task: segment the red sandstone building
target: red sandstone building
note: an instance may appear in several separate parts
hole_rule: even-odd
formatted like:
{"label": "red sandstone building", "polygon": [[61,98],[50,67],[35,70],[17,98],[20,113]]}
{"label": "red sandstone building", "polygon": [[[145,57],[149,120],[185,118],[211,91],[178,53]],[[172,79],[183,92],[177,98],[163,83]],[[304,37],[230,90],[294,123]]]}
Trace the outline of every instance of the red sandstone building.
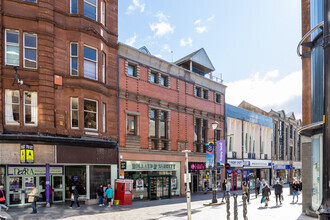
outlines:
{"label": "red sandstone building", "polygon": [[[119,44],[119,88],[120,92],[119,99],[119,124],[120,138],[119,157],[121,161],[126,162],[126,167],[120,167],[119,173],[129,179],[134,179],[133,199],[156,199],[184,195],[185,189],[183,178],[185,169],[184,164],[185,159],[182,150],[191,150],[189,157],[191,177],[191,188],[193,192],[202,191],[204,187],[204,182],[209,181],[211,187],[212,172],[204,169],[206,160],[205,143],[213,140],[215,132],[217,139],[223,139],[225,118],[224,114],[225,91],[226,87],[211,74],[215,70],[204,49],[199,50],[179,60],[173,64],[151,55],[145,46],[139,50],[123,44]],[[210,124],[215,121],[219,123],[218,129],[214,132]],[[219,174],[218,179],[222,179]]]}
{"label": "red sandstone building", "polygon": [[[1,46],[0,61],[0,103],[0,184],[5,186],[7,200],[10,206],[27,204],[27,195],[31,190],[31,185],[35,183],[42,194],[45,190],[46,174],[46,164],[50,164],[50,183],[54,191],[51,200],[55,202],[62,202],[70,198],[69,189],[76,184],[81,199],[96,199],[96,190],[99,184],[113,183],[117,177],[118,103],[117,93],[118,87],[117,68],[118,64],[117,43],[118,36],[117,23],[118,6],[116,0],[58,0],[54,1],[42,0],[5,0],[0,2],[0,22],[1,26],[0,41]],[[18,67],[16,76],[13,66]]]}

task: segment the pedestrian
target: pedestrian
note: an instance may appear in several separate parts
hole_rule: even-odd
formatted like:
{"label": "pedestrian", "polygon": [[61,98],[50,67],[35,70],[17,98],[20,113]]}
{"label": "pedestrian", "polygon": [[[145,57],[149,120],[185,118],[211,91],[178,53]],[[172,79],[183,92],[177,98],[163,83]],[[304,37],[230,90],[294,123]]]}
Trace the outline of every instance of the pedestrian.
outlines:
{"label": "pedestrian", "polygon": [[256,180],[255,186],[255,190],[256,198],[258,197],[260,190],[261,183],[258,177]]}
{"label": "pedestrian", "polygon": [[227,185],[226,183],[226,194],[230,194],[231,185],[230,181],[226,181]]}
{"label": "pedestrian", "polygon": [[32,185],[32,192],[26,195],[28,195],[28,202],[32,203],[32,213],[30,214],[34,214],[37,213],[37,209],[36,202],[38,199],[38,189],[34,186],[36,185]]}
{"label": "pedestrian", "polygon": [[243,197],[244,195],[247,196],[247,202],[249,202],[249,194],[248,196],[249,192],[249,187],[248,187],[246,182],[244,180],[243,184],[243,188],[242,186],[243,192]]}
{"label": "pedestrian", "polygon": [[70,208],[72,208],[74,203],[76,202],[77,206],[77,208],[80,208],[79,202],[78,201],[79,195],[78,191],[75,186],[72,186],[71,202]]}
{"label": "pedestrian", "polygon": [[280,183],[279,185],[279,180],[277,180],[275,185],[272,187],[275,189],[276,205],[277,207],[278,205],[278,199],[280,203],[280,205],[282,204],[281,199],[281,195],[283,192],[283,187]]}
{"label": "pedestrian", "polygon": [[226,187],[227,181],[225,178],[222,183],[222,187],[223,195],[222,201],[223,203],[225,198],[226,192]]}
{"label": "pedestrian", "polygon": [[108,184],[108,187],[106,191],[105,190],[105,194],[107,199],[108,206],[106,207],[111,207],[112,200],[113,196],[113,190],[110,184]]}
{"label": "pedestrian", "polygon": [[208,183],[207,179],[204,183],[204,190],[205,188],[204,194],[207,194],[208,188]]}
{"label": "pedestrian", "polygon": [[294,180],[292,185],[292,189],[293,197],[292,203],[294,203],[295,195],[297,198],[296,203],[298,202],[298,198],[299,192],[298,192],[300,187],[299,186],[298,182],[295,180]]}
{"label": "pedestrian", "polygon": [[0,213],[2,208],[6,209],[7,212],[8,208],[5,204],[6,203],[6,199],[5,194],[6,196],[5,190],[2,189],[4,188],[3,185],[0,185]]}
{"label": "pedestrian", "polygon": [[97,193],[99,197],[99,206],[104,206],[104,201],[103,203],[104,196],[104,192],[103,185],[101,184],[97,191]]}
{"label": "pedestrian", "polygon": [[262,190],[262,195],[264,199],[265,203],[265,207],[268,208],[269,196],[271,195],[271,191],[267,183],[266,183]]}

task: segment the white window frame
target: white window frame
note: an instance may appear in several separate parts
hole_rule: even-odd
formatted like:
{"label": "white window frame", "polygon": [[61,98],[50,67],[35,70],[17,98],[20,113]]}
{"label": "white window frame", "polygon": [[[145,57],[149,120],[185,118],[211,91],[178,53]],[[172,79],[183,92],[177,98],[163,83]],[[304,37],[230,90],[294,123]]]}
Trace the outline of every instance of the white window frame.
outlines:
{"label": "white window frame", "polygon": [[106,22],[105,24],[106,18],[106,5],[105,1],[102,0],[101,3],[101,25],[102,23],[105,27]]}
{"label": "white window frame", "polygon": [[37,0],[35,0],[32,2],[27,0],[23,0],[31,3],[37,3]]}
{"label": "white window frame", "polygon": [[[79,129],[79,98],[77,97],[70,97],[70,121],[71,129]],[[73,127],[72,122],[72,113],[73,111],[77,111],[78,113],[78,127]],[[78,107],[77,109],[73,109],[72,106],[72,101],[73,99],[77,99],[77,103]]]}
{"label": "white window frame", "polygon": [[[87,1],[89,0],[84,0],[83,2],[85,5],[85,3],[90,5],[94,7],[95,7],[95,21],[98,21],[98,0],[96,0],[96,5],[95,5],[91,3]],[[86,17],[90,19],[92,18]],[[85,11],[85,6],[84,9]],[[92,20],[94,20],[93,18]]]}
{"label": "white window frame", "polygon": [[[18,90],[5,89],[5,124],[8,125],[18,125],[21,123],[17,122],[8,122],[7,111],[7,105],[18,105],[19,107],[19,114],[20,112],[21,107],[20,104],[20,96],[19,94],[19,98],[18,103],[12,103],[12,100],[7,100],[7,91],[18,91],[19,93],[20,94],[20,91]],[[19,115],[19,122],[20,120],[20,113]]]}
{"label": "white window frame", "polygon": [[102,110],[103,108],[102,112],[103,116],[102,114],[103,120],[102,119],[103,126],[103,132],[106,132],[106,104],[104,103],[102,103]]}
{"label": "white window frame", "polygon": [[[37,34],[33,33],[25,32],[23,32],[23,66],[24,68],[33,69],[37,69],[38,67],[38,39]],[[31,67],[26,67],[25,64],[25,49],[32,49],[36,50],[36,66],[35,68]],[[25,36],[26,34],[35,35],[36,37],[36,46],[35,48],[31,47],[29,47],[25,46]]]}
{"label": "white window frame", "polygon": [[79,0],[77,0],[77,13],[73,13],[72,10],[72,1],[74,0],[70,0],[70,14],[78,14],[78,8]]}
{"label": "white window frame", "polygon": [[[24,125],[27,126],[37,126],[38,124],[38,93],[36,92],[28,91],[24,91],[23,94],[23,117]],[[36,119],[36,123],[34,124],[30,124],[25,122],[25,110],[26,106],[31,106],[31,119],[32,117],[32,104],[33,103],[29,104],[25,104],[25,94],[29,92],[31,93],[35,93],[37,94],[36,98],[37,96],[36,104],[37,102],[37,111],[36,115],[37,115]],[[32,102],[32,99],[31,101]]]}
{"label": "white window frame", "polygon": [[[85,121],[83,122],[84,124],[84,130],[94,131],[98,131],[98,116],[99,118],[98,114],[99,110],[98,112],[98,101],[96,100],[85,98],[83,99],[86,100],[96,102],[96,129],[90,128],[85,128]],[[83,113],[85,113],[85,107],[84,105],[83,108]],[[90,112],[91,111],[86,111],[86,112]]]}
{"label": "white window frame", "polygon": [[106,56],[104,52],[102,52],[102,82],[105,83],[106,79]]}
{"label": "white window frame", "polygon": [[97,82],[98,78],[98,49],[87,45],[84,45],[84,47],[92,48],[90,49],[96,50],[96,61],[88,59],[89,58],[85,58],[85,53],[83,58],[85,62],[85,59],[89,61],[97,63],[96,64],[95,72],[96,70],[95,77],[96,75],[95,79],[90,78],[86,77],[85,76],[85,68],[84,71],[84,78],[86,78],[94,80],[96,80]]}
{"label": "white window frame", "polygon": [[[76,42],[71,42],[70,45],[70,75],[73,76],[79,76],[79,44]],[[77,75],[73,75],[72,72],[72,58],[77,58],[78,63],[77,70]],[[77,55],[75,56],[72,55],[72,45],[75,44],[77,45]]]}
{"label": "white window frame", "polygon": [[[5,65],[7,65],[16,66],[15,64],[11,64],[7,63],[7,45],[12,46],[17,46],[18,48],[18,64],[17,66],[19,66],[20,60],[20,46],[19,48],[20,35],[18,30],[6,29],[5,32]],[[7,40],[7,31],[17,32],[18,34],[18,41],[17,45],[12,43],[8,43]]]}

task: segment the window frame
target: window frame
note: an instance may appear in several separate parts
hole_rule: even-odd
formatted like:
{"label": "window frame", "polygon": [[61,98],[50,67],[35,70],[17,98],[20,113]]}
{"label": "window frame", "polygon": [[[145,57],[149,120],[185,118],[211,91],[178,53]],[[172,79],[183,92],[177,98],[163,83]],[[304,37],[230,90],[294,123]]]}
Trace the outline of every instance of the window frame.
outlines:
{"label": "window frame", "polygon": [[[78,8],[78,0],[70,0],[70,14],[73,14],[77,15],[79,13]],[[76,7],[77,13],[73,13],[72,10],[73,6],[72,8],[72,1],[77,1],[77,9]]]}
{"label": "window frame", "polygon": [[[157,81],[158,83],[157,77],[158,73],[156,72],[151,71],[150,74],[150,80],[149,81],[154,84],[158,84]],[[155,76],[154,80],[155,79],[153,82],[151,76],[154,75]]]}
{"label": "window frame", "polygon": [[[70,42],[70,76],[79,76],[79,44],[76,42]],[[77,58],[77,75],[73,75],[72,72],[72,58]],[[73,44],[77,45],[77,55],[75,56],[72,55],[72,46]]]}
{"label": "window frame", "polygon": [[89,46],[85,44],[84,43],[84,48],[87,47],[91,49],[96,50],[96,61],[94,61],[88,58],[85,58],[85,53],[85,51],[83,56],[84,62],[85,63],[85,59],[88,61],[93,62],[95,62],[95,79],[91,78],[85,76],[85,65],[84,63],[84,78],[90,79],[93,80],[98,81],[98,49],[91,46]]}
{"label": "window frame", "polygon": [[[160,76],[160,80],[159,85],[163,86],[164,87],[168,87],[168,83],[169,85],[168,80],[169,79],[167,75],[161,74]],[[164,84],[162,84],[162,79],[164,79]]]}
{"label": "window frame", "polygon": [[[133,64],[129,63],[128,62],[127,70],[127,74],[128,76],[137,78],[137,66]],[[133,75],[130,75],[129,72],[129,68],[132,67],[133,67]]]}
{"label": "window frame", "polygon": [[102,53],[102,82],[105,83],[106,81],[106,55],[103,51]]}
{"label": "window frame", "polygon": [[[20,121],[21,114],[20,116],[21,104],[20,92],[19,90],[5,89],[5,124],[8,125],[20,125],[20,124],[21,119]],[[6,92],[8,91],[18,91],[19,94],[18,99],[19,97],[18,103],[15,103],[15,105],[18,105],[19,109],[19,111],[18,122],[8,122],[7,117],[7,105],[11,104],[12,106],[13,104],[11,100],[10,103],[6,103],[8,102]]]}
{"label": "window frame", "polygon": [[36,0],[33,1],[29,0],[22,0],[24,1],[32,3],[38,3],[38,1]]}
{"label": "window frame", "polygon": [[[5,29],[5,65],[12,66],[19,66],[20,64],[20,32],[19,30],[9,29]],[[7,44],[8,46],[7,37],[7,31],[17,32],[18,36],[18,41],[17,45],[13,45],[12,43],[8,44],[11,46],[17,46],[18,48],[18,65],[12,64],[7,63]]]}
{"label": "window frame", "polygon": [[[158,112],[157,114],[157,109],[154,108],[150,108],[149,118],[149,130],[148,134],[149,132],[149,137],[152,138],[157,138],[158,134],[157,136],[157,131],[158,123],[157,116]],[[155,133],[155,135],[153,136],[150,135],[150,121],[153,119],[150,117],[151,115],[151,111],[154,111],[155,112],[153,120],[155,123],[154,127]]]}
{"label": "window frame", "polygon": [[[167,128],[168,130],[167,124],[168,116],[168,112],[163,110],[160,110],[159,125],[159,138],[162,139],[167,139],[168,137],[168,133]],[[161,125],[163,122],[164,124],[164,128],[165,136],[162,136]],[[164,113],[164,120],[162,117],[162,113]]]}
{"label": "window frame", "polygon": [[107,108],[106,107],[106,103],[103,102],[102,105],[102,130],[105,134],[106,130],[106,112]]}
{"label": "window frame", "polygon": [[[98,131],[98,123],[99,125],[98,116],[99,118],[98,114],[99,112],[98,105],[98,101],[96,100],[86,98],[82,99],[85,101],[85,100],[89,101],[96,102],[96,126],[95,130],[94,128],[85,128],[85,105],[83,106],[84,118],[84,130],[93,131]],[[89,110],[88,112],[90,112]]]}
{"label": "window frame", "polygon": [[[37,34],[28,32],[23,32],[23,67],[28,69],[38,69],[38,38]],[[26,67],[25,64],[25,49],[34,49],[36,52],[36,58],[35,63],[36,61],[36,66],[35,68],[33,67]],[[30,47],[25,46],[25,36],[26,34],[35,35],[36,39],[36,47],[34,47],[36,48]]]}
{"label": "window frame", "polygon": [[[217,93],[215,93],[215,103],[217,103],[221,104],[221,94]],[[218,99],[218,97],[219,97],[219,98]]]}
{"label": "window frame", "polygon": [[[88,18],[97,22],[98,20],[98,0],[96,0],[96,5],[91,4],[93,3],[87,2],[90,0],[83,0],[84,10],[84,14],[83,12],[84,17],[87,17]],[[85,13],[85,3],[91,6],[95,7],[95,19],[93,19],[89,17],[86,16]]]}
{"label": "window frame", "polygon": [[[23,121],[25,126],[38,126],[38,93],[33,91],[24,91],[23,94]],[[35,93],[37,94],[36,98],[37,97],[36,103],[37,103],[36,107],[37,111],[36,116],[37,116],[36,118],[36,122],[37,123],[33,124],[26,123],[25,116],[26,118],[26,105],[31,106],[31,121],[32,119],[32,98],[31,100],[31,104],[25,104],[25,94],[28,93]]]}
{"label": "window frame", "polygon": [[101,24],[105,26],[106,24],[106,4],[104,0],[101,0]]}
{"label": "window frame", "polygon": [[[135,136],[137,136],[137,116],[132,114],[126,114],[126,135]],[[131,132],[131,129],[128,128],[131,128],[130,123],[132,121],[134,121],[134,133]],[[132,120],[128,119],[131,117],[134,119]]]}
{"label": "window frame", "polygon": [[[79,98],[77,97],[70,97],[70,121],[71,129],[79,129]],[[72,116],[73,111],[77,111],[78,113],[78,125],[77,127],[73,127],[72,122],[73,119]],[[77,104],[78,108],[77,109],[73,109],[72,106],[72,101],[73,99],[77,99]]]}
{"label": "window frame", "polygon": [[202,93],[201,98],[208,100],[209,96],[209,91],[206,89],[202,89]]}
{"label": "window frame", "polygon": [[202,98],[202,88],[198,86],[195,86],[195,96],[201,98]]}

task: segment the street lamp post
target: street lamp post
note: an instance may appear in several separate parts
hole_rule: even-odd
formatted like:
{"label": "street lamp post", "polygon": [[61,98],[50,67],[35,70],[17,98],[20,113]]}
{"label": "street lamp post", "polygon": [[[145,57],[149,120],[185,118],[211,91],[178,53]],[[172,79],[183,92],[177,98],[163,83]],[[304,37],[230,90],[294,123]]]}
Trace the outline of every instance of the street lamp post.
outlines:
{"label": "street lamp post", "polygon": [[212,203],[217,203],[217,172],[217,158],[216,139],[216,130],[218,126],[218,122],[214,121],[212,124],[212,128],[214,131],[214,161],[213,172],[214,170],[213,190],[213,194]]}
{"label": "street lamp post", "polygon": [[185,179],[186,185],[186,190],[187,206],[187,219],[190,220],[191,220],[191,196],[189,182],[189,178],[188,161],[188,153],[192,151],[189,150],[184,150],[181,152],[185,153],[185,161],[186,175]]}

